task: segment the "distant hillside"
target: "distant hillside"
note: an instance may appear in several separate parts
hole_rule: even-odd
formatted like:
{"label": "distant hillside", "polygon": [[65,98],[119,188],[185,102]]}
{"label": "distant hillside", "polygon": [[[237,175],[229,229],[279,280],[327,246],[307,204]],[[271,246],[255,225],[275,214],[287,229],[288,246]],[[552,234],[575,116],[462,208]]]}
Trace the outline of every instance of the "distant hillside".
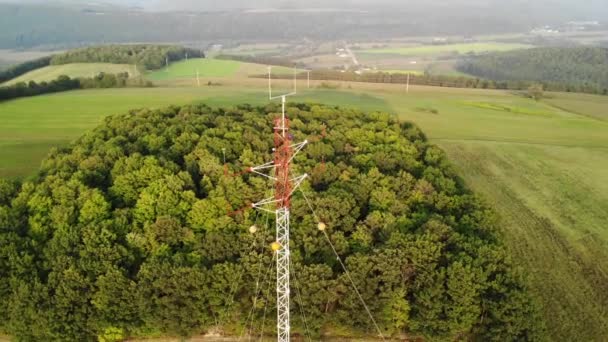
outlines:
{"label": "distant hillside", "polygon": [[608,48],[580,47],[578,48],[540,48],[499,53],[471,58],[458,66],[458,70],[472,75],[497,81],[535,81],[561,85],[563,91],[582,91],[587,92],[608,93]]}
{"label": "distant hillside", "polygon": [[[307,10],[299,9],[302,5],[292,9],[286,6],[297,1],[283,2],[283,10],[270,10],[246,11],[235,9],[234,1],[214,1],[212,6],[204,6],[198,1],[182,2],[178,3],[166,1],[172,9],[181,8],[179,12],[154,12],[115,6],[97,6],[93,3],[80,1],[61,6],[52,6],[47,2],[40,4],[0,4],[0,48],[21,48],[37,46],[69,47],[92,43],[165,42],[183,41],[208,43],[227,40],[257,41],[263,38],[269,40],[302,39],[329,40],[354,39],[376,39],[381,38],[424,35],[429,36],[466,35],[521,32],[537,25],[537,21],[525,16],[515,15],[521,12],[502,4],[488,7],[471,5],[463,6],[434,2],[410,2],[389,8],[385,6],[354,10],[349,3],[334,5],[332,10]],[[545,16],[553,10],[544,6],[539,14]],[[561,23],[565,18],[558,17],[550,22]],[[300,1],[307,6],[314,6],[314,2]],[[264,8],[257,0],[253,6]],[[368,0],[369,4],[377,4]]]}

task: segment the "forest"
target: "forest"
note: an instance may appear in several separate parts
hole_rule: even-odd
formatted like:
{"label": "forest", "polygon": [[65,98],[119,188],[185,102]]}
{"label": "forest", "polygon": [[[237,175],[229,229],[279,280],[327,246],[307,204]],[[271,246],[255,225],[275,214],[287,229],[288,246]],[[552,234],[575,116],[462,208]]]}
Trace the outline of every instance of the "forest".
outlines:
{"label": "forest", "polygon": [[55,65],[74,63],[98,63],[131,64],[137,65],[142,71],[159,69],[166,65],[166,61],[171,62],[182,60],[188,58],[199,58],[204,57],[204,53],[200,50],[196,49],[191,49],[179,46],[139,44],[137,45],[104,45],[72,50],[52,57],[50,64]]}
{"label": "forest", "polygon": [[576,48],[539,48],[497,53],[469,58],[457,67],[460,71],[480,77],[498,81],[510,82],[515,81],[536,81],[547,85],[546,89],[571,92],[582,92],[608,95],[608,49],[596,47],[578,47]]}
{"label": "forest", "polygon": [[[227,214],[268,195],[269,183],[263,178],[239,172],[272,159],[272,122],[281,109],[277,104],[255,107],[246,104],[230,108],[213,108],[200,104],[160,109],[141,109],[110,117],[68,147],[53,149],[35,177],[28,181],[0,180],[0,303],[0,330],[22,341],[117,341],[130,336],[189,336],[213,330],[233,335],[273,333],[276,323],[271,277],[255,285],[273,264],[273,218],[262,212],[246,211]],[[537,303],[528,293],[527,282],[520,269],[512,264],[498,234],[494,212],[462,184],[442,150],[429,143],[419,128],[383,112],[365,113],[355,110],[311,104],[288,104],[294,141],[308,139],[311,143],[294,161],[297,171],[311,176],[292,200],[292,267],[295,271],[292,312],[292,333],[303,335],[306,325],[316,339],[327,330],[374,335],[375,331],[364,310],[304,199],[306,194],[358,289],[385,335],[419,337],[430,340],[535,341],[547,339]],[[260,228],[253,234],[249,229],[253,224]]]}

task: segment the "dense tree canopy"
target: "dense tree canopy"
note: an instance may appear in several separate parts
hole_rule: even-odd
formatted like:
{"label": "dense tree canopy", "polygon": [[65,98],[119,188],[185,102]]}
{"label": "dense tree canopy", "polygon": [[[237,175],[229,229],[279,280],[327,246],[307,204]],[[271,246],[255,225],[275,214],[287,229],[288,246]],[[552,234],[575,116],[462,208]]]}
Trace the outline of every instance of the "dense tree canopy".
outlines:
{"label": "dense tree canopy", "polygon": [[539,48],[504,52],[474,57],[458,65],[461,71],[477,76],[498,81],[532,81],[543,82],[546,89],[552,89],[556,90],[608,94],[608,49],[593,47],[579,47],[575,48]]}
{"label": "dense tree canopy", "polygon": [[[273,240],[272,217],[249,210],[230,217],[227,213],[268,195],[266,179],[238,171],[271,159],[272,120],[280,109],[272,103],[264,107],[242,106],[220,110],[198,105],[152,110],[144,109],[112,117],[67,148],[56,150],[45,160],[35,180],[21,184],[0,180],[0,303],[0,329],[24,341],[75,340],[117,340],[130,335],[159,333],[186,336],[220,327],[237,335],[249,326],[258,334],[265,316],[265,332],[271,334],[276,326],[270,277],[264,281],[273,258],[269,245]],[[327,224],[326,232],[350,270],[352,278],[385,334],[419,336],[433,340],[534,341],[543,339],[543,324],[518,272],[499,243],[492,214],[457,178],[441,150],[429,144],[420,130],[411,124],[399,122],[384,113],[365,114],[352,110],[304,104],[288,105],[294,140],[310,139],[311,143],[295,160],[297,171],[310,173],[310,181],[302,186],[318,216]],[[373,328],[300,192],[294,195],[292,213],[292,257],[295,271],[293,298],[293,332],[302,334],[303,326],[297,303],[302,305],[309,327],[317,337],[325,329],[374,333]],[[254,235],[247,229],[255,223],[260,229]]]}
{"label": "dense tree canopy", "polygon": [[107,45],[97,46],[73,50],[53,56],[51,60],[52,65],[75,63],[95,63],[136,64],[144,70],[159,69],[165,65],[167,58],[169,62],[182,60],[187,57],[191,58],[204,57],[204,54],[200,50],[168,45],[157,45],[141,44],[139,45]]}

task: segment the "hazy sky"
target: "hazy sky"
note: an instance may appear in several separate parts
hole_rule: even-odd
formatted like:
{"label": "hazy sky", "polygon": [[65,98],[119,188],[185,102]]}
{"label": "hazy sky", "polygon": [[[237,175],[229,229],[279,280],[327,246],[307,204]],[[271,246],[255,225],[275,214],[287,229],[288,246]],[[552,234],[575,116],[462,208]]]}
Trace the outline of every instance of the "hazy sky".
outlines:
{"label": "hazy sky", "polygon": [[575,8],[591,12],[599,10],[605,13],[608,8],[608,0],[224,0],[220,1],[216,0],[104,0],[123,4],[128,3],[150,8],[158,9],[201,10],[251,8],[286,7],[330,7],[334,8],[353,7],[382,7],[387,6],[405,8],[412,6],[434,5],[439,4],[446,6],[461,6],[490,7],[494,6],[517,7],[524,9],[531,7],[550,10],[560,9],[567,10]]}

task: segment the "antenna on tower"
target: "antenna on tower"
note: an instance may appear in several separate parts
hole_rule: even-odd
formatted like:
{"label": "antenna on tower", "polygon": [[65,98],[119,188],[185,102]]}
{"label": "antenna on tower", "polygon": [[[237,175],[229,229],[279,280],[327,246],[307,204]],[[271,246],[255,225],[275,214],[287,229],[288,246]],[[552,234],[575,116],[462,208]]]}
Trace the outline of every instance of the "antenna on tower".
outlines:
{"label": "antenna on tower", "polygon": [[306,71],[307,73],[307,87],[309,90],[310,86],[310,72],[312,71],[307,69]]}

